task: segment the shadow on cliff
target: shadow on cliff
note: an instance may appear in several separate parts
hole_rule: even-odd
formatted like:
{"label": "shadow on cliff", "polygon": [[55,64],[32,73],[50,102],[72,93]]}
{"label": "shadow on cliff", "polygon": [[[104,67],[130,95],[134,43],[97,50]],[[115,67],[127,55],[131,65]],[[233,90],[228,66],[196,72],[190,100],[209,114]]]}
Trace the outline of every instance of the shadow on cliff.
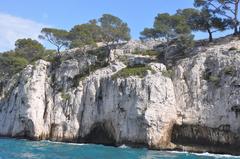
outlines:
{"label": "shadow on cliff", "polygon": [[[208,120],[204,120],[200,123],[192,124],[188,124],[183,121],[182,125],[174,125],[172,133],[172,142],[177,145],[178,149],[184,149],[199,152],[206,151],[214,153],[228,153],[236,155],[240,155],[240,139],[239,135],[231,130],[231,125],[224,121],[222,125],[216,125],[213,127],[206,126],[210,120],[216,120],[210,116]],[[211,105],[211,110],[208,110],[209,115],[214,115],[214,108],[219,109],[216,104],[219,98],[228,98],[233,92],[236,88],[231,89],[229,95],[224,95],[225,92],[220,93],[220,97],[218,96],[219,92],[217,91],[223,91],[221,87],[223,87],[228,83],[224,80],[229,78],[224,77],[235,74],[232,70],[225,70],[226,66],[220,66],[221,63],[218,60],[218,59],[212,56],[206,58],[204,65],[205,69],[202,73],[202,77],[207,83],[207,88],[205,96],[202,104],[206,107]],[[229,105],[229,114],[235,111],[236,115],[240,109],[235,110],[234,108],[236,107]],[[198,106],[194,106],[198,108],[192,108],[200,111],[200,109]],[[230,88],[235,86],[231,84]],[[229,99],[225,99],[225,101],[229,101]]]}

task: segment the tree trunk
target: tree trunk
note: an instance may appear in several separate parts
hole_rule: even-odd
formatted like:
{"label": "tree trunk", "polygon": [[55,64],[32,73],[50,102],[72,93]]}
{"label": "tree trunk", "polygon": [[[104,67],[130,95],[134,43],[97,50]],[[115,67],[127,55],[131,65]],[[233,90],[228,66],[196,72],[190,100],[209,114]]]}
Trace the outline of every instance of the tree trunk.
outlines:
{"label": "tree trunk", "polygon": [[235,4],[234,8],[235,6],[234,11],[234,35],[238,34],[239,33],[238,28],[238,11],[239,5],[238,7],[239,3],[239,0],[235,0],[235,2],[234,6]]}
{"label": "tree trunk", "polygon": [[86,61],[87,72],[89,76],[91,72],[91,68],[90,63],[92,62],[88,62],[91,60],[88,59],[87,52],[87,48],[84,46],[83,46],[81,51],[82,51],[84,57]]}
{"label": "tree trunk", "polygon": [[91,68],[89,60],[87,58],[87,66],[88,70],[88,74],[89,76],[91,72]]}
{"label": "tree trunk", "polygon": [[238,33],[238,28],[236,24],[234,24],[234,35],[237,35]]}
{"label": "tree trunk", "polygon": [[111,55],[110,57],[111,53],[111,50],[116,49],[113,47],[113,43],[108,43],[106,44],[107,50],[107,63],[110,64],[111,62]]}
{"label": "tree trunk", "polygon": [[212,42],[213,40],[213,38],[212,33],[210,29],[206,30],[208,31],[209,37],[209,42]]}
{"label": "tree trunk", "polygon": [[107,59],[107,63],[110,64],[110,59],[111,47],[109,46],[107,46],[107,55],[106,53]]}
{"label": "tree trunk", "polygon": [[84,56],[86,60],[87,64],[88,75],[90,75],[91,71],[91,68],[89,60],[87,56],[86,52],[84,52]]}
{"label": "tree trunk", "polygon": [[60,47],[57,47],[57,54],[60,55]]}

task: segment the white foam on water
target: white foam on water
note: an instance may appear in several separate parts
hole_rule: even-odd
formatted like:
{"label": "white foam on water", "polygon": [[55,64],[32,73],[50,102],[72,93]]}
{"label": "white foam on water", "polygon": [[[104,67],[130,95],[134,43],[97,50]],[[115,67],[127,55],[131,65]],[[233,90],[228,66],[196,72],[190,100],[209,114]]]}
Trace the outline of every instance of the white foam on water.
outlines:
{"label": "white foam on water", "polygon": [[166,152],[181,154],[192,154],[198,156],[206,156],[218,158],[233,158],[240,159],[240,156],[236,156],[227,154],[215,154],[206,152],[204,153],[193,153],[185,151],[168,151]]}
{"label": "white foam on water", "polygon": [[24,152],[26,153],[20,153],[19,155],[24,158],[36,158],[38,156],[36,154],[28,152]]}
{"label": "white foam on water", "polygon": [[129,147],[125,145],[122,145],[117,148],[129,148]]}
{"label": "white foam on water", "polygon": [[[165,151],[171,153],[184,154],[188,154],[190,152],[184,151]],[[163,152],[165,152],[164,150]]]}
{"label": "white foam on water", "polygon": [[62,144],[71,145],[80,146],[89,145],[89,144],[75,143],[59,142],[57,141],[43,140],[39,142],[45,142],[57,144]]}
{"label": "white foam on water", "polygon": [[[227,154],[215,154],[206,152],[204,153],[195,153],[184,151],[161,151],[164,152],[179,154],[190,154],[198,156],[207,156],[217,158],[229,158],[240,159],[240,156],[236,156]],[[61,144],[72,145],[79,146],[90,145],[90,144],[74,143],[59,142],[55,141],[46,140],[43,140],[39,142],[44,142],[57,144]],[[129,147],[123,144],[124,145],[122,145],[117,148],[123,148],[121,149],[129,148]],[[26,140],[27,141],[26,139],[22,139],[22,140]],[[2,159],[1,156],[0,159]]]}
{"label": "white foam on water", "polygon": [[235,156],[227,154],[214,154],[206,152],[204,153],[189,153],[192,154],[199,156],[208,156],[218,158],[235,158],[240,159],[240,156]]}

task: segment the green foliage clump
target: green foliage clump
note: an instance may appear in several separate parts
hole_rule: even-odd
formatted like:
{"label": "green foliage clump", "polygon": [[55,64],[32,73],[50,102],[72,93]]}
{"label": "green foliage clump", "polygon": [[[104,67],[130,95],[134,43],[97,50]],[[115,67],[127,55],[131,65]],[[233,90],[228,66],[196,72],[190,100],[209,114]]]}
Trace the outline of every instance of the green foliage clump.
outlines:
{"label": "green foliage clump", "polygon": [[123,56],[119,56],[118,59],[118,60],[122,62],[126,65],[130,64],[129,63],[129,59],[128,56],[124,55]]}
{"label": "green foliage clump", "polygon": [[163,14],[158,14],[155,18],[154,25],[153,23],[153,28],[145,28],[143,32],[141,32],[141,37],[139,37],[143,40],[148,39],[165,39],[167,43],[166,44],[170,42],[171,40],[175,39],[180,35],[189,34],[191,33],[191,29],[189,25],[187,23],[185,19],[185,17],[178,15],[177,14],[171,15],[167,13],[161,13]]}
{"label": "green foliage clump", "polygon": [[99,47],[99,48],[87,51],[86,55],[87,54],[90,55],[97,56],[98,61],[102,61],[102,62],[106,60],[108,57],[108,51],[106,47]]}
{"label": "green foliage clump", "polygon": [[229,51],[234,51],[239,50],[235,47],[231,47],[230,49],[229,47]]}
{"label": "green foliage clump", "polygon": [[141,78],[142,78],[146,75],[147,71],[151,71],[153,72],[152,68],[149,66],[135,66],[133,67],[128,67],[124,68],[112,76],[113,79],[120,78],[125,78],[131,76],[137,76]]}
{"label": "green foliage clump", "polygon": [[228,27],[234,29],[234,33],[235,35],[239,33],[239,29],[238,28],[239,24],[238,15],[239,14],[238,10],[240,1],[238,0],[194,0],[194,6],[200,8],[209,10],[214,16],[222,17],[226,18],[227,22],[226,25],[228,25]]}
{"label": "green foliage clump", "polygon": [[131,54],[134,54],[146,56],[158,56],[160,53],[158,51],[154,50],[136,50]]}
{"label": "green foliage clump", "polygon": [[211,70],[207,69],[205,73],[204,72],[204,76],[203,76],[205,80],[212,83],[216,86],[219,86],[221,79],[219,74],[217,75],[212,73]]}
{"label": "green foliage clump", "polygon": [[46,50],[38,41],[30,39],[20,39],[16,41],[15,46],[16,46],[14,50],[12,51],[5,52],[0,54],[0,74],[1,78],[0,79],[5,79],[10,78],[15,74],[23,70],[28,64],[32,64],[37,60],[42,59],[51,62],[55,61],[56,53],[55,51],[51,50]]}
{"label": "green foliage clump", "polygon": [[127,23],[123,22],[119,17],[114,16],[110,14],[103,14],[101,18],[98,19],[100,25],[101,31],[102,42],[105,43],[107,50],[108,48],[108,53],[107,58],[108,56],[108,62],[110,62],[110,51],[115,48],[116,48],[117,44],[124,41],[129,41],[131,37],[130,34],[130,28],[129,28]]}
{"label": "green foliage clump", "polygon": [[0,74],[2,77],[5,76],[10,77],[14,74],[19,72],[25,68],[29,63],[29,61],[23,57],[18,56],[13,52],[7,52],[9,53],[4,53],[1,55],[0,56]]}
{"label": "green foliage clump", "polygon": [[225,70],[223,70],[226,75],[234,76],[236,72],[236,69],[232,66],[228,66],[223,69]]}
{"label": "green foliage clump", "polygon": [[218,31],[223,31],[226,29],[227,25],[227,20],[219,17],[215,16],[211,10],[207,8],[203,8],[200,10],[195,9],[191,8],[186,8],[188,9],[178,10],[177,14],[183,16],[188,24],[192,30],[193,31],[198,31],[207,32],[209,35],[209,42],[212,42],[213,40],[213,36],[212,34]]}
{"label": "green foliage clump", "polygon": [[42,44],[41,44],[37,41],[29,38],[27,39],[18,39],[15,43],[15,56],[21,57],[24,58],[30,62],[32,62],[42,57],[44,53],[45,49]]}
{"label": "green foliage clump", "polygon": [[145,40],[152,39],[156,40],[157,39],[166,41],[161,44],[162,49],[161,51],[165,60],[166,60],[168,54],[171,49],[170,48],[174,47],[176,52],[184,53],[188,52],[189,48],[192,48],[194,44],[193,37],[191,33],[191,28],[188,24],[185,17],[177,14],[171,15],[167,13],[161,13],[163,14],[158,14],[155,18],[154,25],[153,23],[153,28],[146,28],[141,32],[141,36],[140,39]]}
{"label": "green foliage clump", "polygon": [[90,73],[95,71],[99,69],[107,66],[108,65],[105,61],[105,63],[101,62],[98,62],[93,65],[88,66],[87,71],[86,69],[83,73],[75,75],[72,80],[72,84],[73,82],[72,86],[74,87],[78,87],[80,81],[83,81],[86,77],[90,75]]}
{"label": "green foliage clump", "polygon": [[103,14],[101,18],[99,20],[101,30],[102,34],[102,40],[108,45],[106,46],[110,46],[121,41],[126,41],[130,40],[131,36],[130,35],[130,29],[127,24],[127,23],[124,22],[119,18],[110,14]]}
{"label": "green foliage clump", "polygon": [[97,42],[100,42],[101,40],[101,28],[97,25],[97,21],[95,20],[93,20],[88,23],[74,26],[70,31],[69,34],[70,46],[68,47],[72,48],[79,47],[83,49],[85,52],[86,47],[95,47],[97,46]]}
{"label": "green foliage clump", "polygon": [[71,98],[70,94],[66,93],[63,91],[61,93],[61,98],[65,101],[71,100],[69,99]]}
{"label": "green foliage clump", "polygon": [[30,39],[18,39],[15,43],[15,51],[13,51],[10,53],[5,53],[13,57],[21,57],[25,59],[30,63],[32,63],[40,59],[47,60],[45,61],[53,62],[55,59],[56,55],[56,51],[54,50],[48,50],[43,47],[43,45],[38,42],[38,41]]}
{"label": "green foliage clump", "polygon": [[214,85],[218,86],[220,82],[220,77],[212,75],[209,77],[209,81],[213,83]]}
{"label": "green foliage clump", "polygon": [[78,74],[74,76],[72,81],[73,81],[72,87],[76,87],[74,88],[78,87],[80,81],[82,81],[90,74],[86,72],[87,73],[82,74]]}
{"label": "green foliage clump", "polygon": [[53,45],[57,47],[57,50],[58,54],[59,54],[62,47],[67,47],[69,44],[69,34],[66,30],[51,28],[43,28],[41,31],[41,35],[39,35],[39,38],[45,40],[46,40]]}
{"label": "green foliage clump", "polygon": [[89,71],[92,72],[104,67],[107,67],[108,65],[109,64],[105,61],[106,62],[99,61],[101,62],[97,61],[94,65],[90,65],[90,67]]}
{"label": "green foliage clump", "polygon": [[172,41],[175,43],[177,51],[180,53],[182,53],[184,55],[189,52],[189,49],[193,47],[194,47],[194,43],[193,38],[194,36],[190,34],[181,34],[183,35],[179,35],[178,38],[177,38],[174,40]]}
{"label": "green foliage clump", "polygon": [[79,85],[79,82],[83,80],[84,80],[87,75],[83,75],[79,74],[77,75],[75,75],[73,79],[73,85],[71,86],[76,87],[80,86]]}
{"label": "green foliage clump", "polygon": [[41,59],[42,59],[49,62],[53,62],[52,63],[56,61],[56,51],[54,50],[45,50],[44,55],[43,53],[41,57],[38,58]]}
{"label": "green foliage clump", "polygon": [[162,71],[162,75],[166,77],[171,78],[174,76],[174,71],[170,69]]}

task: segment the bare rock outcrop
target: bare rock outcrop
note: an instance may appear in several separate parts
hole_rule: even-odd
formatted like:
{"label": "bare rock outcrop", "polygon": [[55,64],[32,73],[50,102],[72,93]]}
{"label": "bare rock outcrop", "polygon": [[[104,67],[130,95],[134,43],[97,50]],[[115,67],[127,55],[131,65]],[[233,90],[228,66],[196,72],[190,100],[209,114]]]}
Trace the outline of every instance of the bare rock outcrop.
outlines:
{"label": "bare rock outcrop", "polygon": [[[165,65],[150,61],[148,65],[151,69],[143,78],[136,76],[131,76],[123,78],[114,78],[112,77],[127,66],[121,62],[117,61],[105,67],[97,69],[88,75],[83,76],[83,68],[87,65],[83,61],[73,58],[65,61],[54,67],[48,62],[41,60],[37,61],[34,65],[30,65],[21,72],[13,77],[6,85],[2,86],[0,98],[0,136],[21,137],[35,139],[45,139],[74,142],[88,142],[115,145],[124,144],[146,146],[153,149],[181,149],[195,151],[204,151],[239,154],[240,112],[239,96],[240,88],[240,53],[236,50],[228,49],[238,45],[240,41],[235,41],[227,44],[216,45],[203,49],[199,49],[199,53],[191,57],[180,60],[172,67],[172,71],[166,69]],[[95,62],[94,57],[90,64]]]}

